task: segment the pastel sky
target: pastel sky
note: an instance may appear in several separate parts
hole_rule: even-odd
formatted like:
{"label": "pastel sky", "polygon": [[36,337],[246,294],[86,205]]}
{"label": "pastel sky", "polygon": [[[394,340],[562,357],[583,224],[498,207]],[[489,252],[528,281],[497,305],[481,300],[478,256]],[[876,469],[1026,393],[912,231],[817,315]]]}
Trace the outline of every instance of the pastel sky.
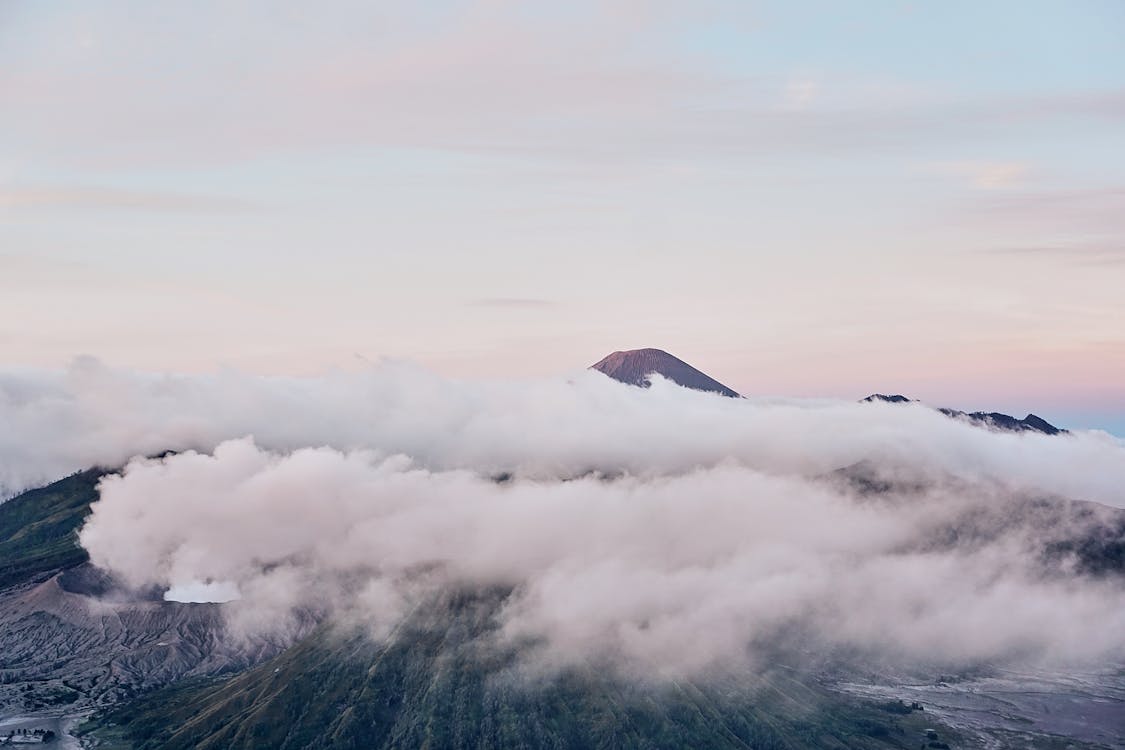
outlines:
{"label": "pastel sky", "polygon": [[416,2],[0,2],[0,366],[56,367],[89,353],[113,365],[153,370],[315,373],[390,357],[413,360],[452,376],[532,376],[573,371],[616,349],[655,346],[670,350],[744,393],[858,397],[874,391],[901,392],[941,405],[1038,413],[1061,424],[1125,431],[1125,5],[1117,0],[946,2]]}

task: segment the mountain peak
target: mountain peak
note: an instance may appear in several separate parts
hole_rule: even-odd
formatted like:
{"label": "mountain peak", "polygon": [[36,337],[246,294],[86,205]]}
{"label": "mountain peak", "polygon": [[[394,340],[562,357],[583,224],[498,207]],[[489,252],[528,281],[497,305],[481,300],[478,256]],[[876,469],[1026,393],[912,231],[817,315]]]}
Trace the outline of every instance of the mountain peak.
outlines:
{"label": "mountain peak", "polygon": [[1023,419],[1019,419],[1010,415],[996,412],[986,412],[980,411],[968,413],[953,409],[943,408],[938,410],[953,418],[965,419],[983,426],[1005,431],[1016,432],[1030,431],[1050,435],[1067,434],[1067,430],[1059,428],[1034,414],[1029,414]]}
{"label": "mountain peak", "polygon": [[909,403],[914,400],[899,394],[890,394],[874,393],[861,400],[861,402],[876,402],[899,403]]}
{"label": "mountain peak", "polygon": [[632,350],[615,351],[590,367],[599,371],[618,381],[631,385],[645,387],[649,386],[648,375],[656,373],[681,386],[697,390],[719,393],[724,396],[738,398],[739,394],[683,361],[663,350],[654,348],[644,348]]}
{"label": "mountain peak", "polygon": [[[1067,430],[1055,426],[1038,416],[1030,413],[1022,420],[1003,413],[978,411],[969,413],[951,408],[939,408],[938,411],[951,418],[964,420],[976,425],[997,430],[1016,432],[1032,431],[1048,435],[1066,434]],[[893,404],[916,403],[916,400],[897,394],[874,393],[862,399],[859,403],[876,403],[880,402]]]}

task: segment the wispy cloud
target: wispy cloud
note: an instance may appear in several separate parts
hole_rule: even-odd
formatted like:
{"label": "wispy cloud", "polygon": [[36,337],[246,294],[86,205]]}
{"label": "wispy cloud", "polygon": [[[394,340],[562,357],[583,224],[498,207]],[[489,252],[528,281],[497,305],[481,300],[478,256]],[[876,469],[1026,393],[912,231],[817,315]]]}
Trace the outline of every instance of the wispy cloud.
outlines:
{"label": "wispy cloud", "polygon": [[1118,186],[1101,186],[1096,188],[1015,190],[998,193],[979,203],[972,209],[978,221],[1025,233],[1032,232],[1042,240],[1022,244],[1036,247],[1040,246],[1071,245],[1076,242],[1086,245],[1092,244],[1092,238],[1102,245],[1125,246],[1125,188]]}
{"label": "wispy cloud", "polygon": [[1080,265],[1125,265],[1125,241],[1117,240],[1116,243],[1100,243],[994,248],[988,252],[996,254],[1047,258]]}
{"label": "wispy cloud", "polygon": [[236,197],[100,187],[58,186],[24,186],[0,186],[0,209],[37,209],[66,208],[89,209],[114,209],[165,212],[239,212],[259,208],[258,204]]}
{"label": "wispy cloud", "polygon": [[975,189],[990,190],[1018,187],[1025,183],[1031,171],[1030,165],[1023,162],[962,160],[961,161],[941,162],[930,165],[928,170],[934,173],[959,178]]}
{"label": "wispy cloud", "polygon": [[817,80],[809,78],[794,78],[787,83],[784,90],[784,101],[790,108],[801,109],[814,102],[820,94],[820,85]]}
{"label": "wispy cloud", "polygon": [[467,305],[473,307],[504,308],[532,309],[554,307],[559,304],[555,301],[546,299],[534,298],[502,297],[482,298],[469,301]]}
{"label": "wispy cloud", "polygon": [[[0,86],[14,115],[0,124],[7,141],[33,149],[39,159],[65,163],[174,165],[237,161],[281,151],[345,144],[480,153],[527,154],[596,163],[663,156],[728,158],[732,154],[806,153],[809,149],[872,149],[905,142],[962,140],[967,136],[989,136],[1038,122],[1080,117],[1119,120],[1125,117],[1125,91],[989,96],[930,93],[902,102],[872,96],[866,85],[798,76],[783,82],[780,103],[774,85],[751,72],[701,67],[670,51],[635,54],[638,21],[655,25],[654,35],[671,34],[696,14],[688,7],[651,17],[610,11],[598,4],[576,8],[565,16],[509,13],[488,3],[450,11],[445,23],[430,24],[408,12],[375,14],[352,6],[353,24],[330,23],[297,13],[284,14],[282,33],[263,38],[249,17],[227,9],[165,17],[131,15],[118,10],[91,15],[79,24],[94,43],[70,52],[80,64],[49,66],[51,50],[44,41],[42,58],[0,58]],[[1012,180],[1011,170],[993,164],[977,180],[986,187]],[[160,77],[138,73],[156,65],[167,73]],[[261,52],[248,63],[243,52],[249,44]],[[205,51],[191,46],[196,39],[208,39]],[[152,40],[149,45],[133,46],[136,37]]]}

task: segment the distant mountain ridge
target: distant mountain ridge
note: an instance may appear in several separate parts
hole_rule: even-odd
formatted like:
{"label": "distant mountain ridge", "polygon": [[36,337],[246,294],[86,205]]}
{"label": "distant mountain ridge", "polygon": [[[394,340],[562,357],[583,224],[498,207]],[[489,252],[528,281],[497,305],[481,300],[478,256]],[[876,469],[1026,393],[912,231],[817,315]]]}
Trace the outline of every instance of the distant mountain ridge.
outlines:
{"label": "distant mountain ridge", "polygon": [[[1003,431],[1018,432],[1032,431],[1048,435],[1068,434],[1067,430],[1055,426],[1035,414],[1030,413],[1022,419],[998,412],[967,412],[943,407],[936,410],[952,418],[967,420],[978,425]],[[876,393],[863,398],[860,402],[913,403],[918,401],[899,394],[884,394]]]}
{"label": "distant mountain ridge", "polygon": [[615,351],[590,367],[599,371],[618,381],[631,385],[649,387],[648,375],[656,373],[684,387],[702,391],[718,393],[726,397],[739,398],[740,394],[674,356],[662,350],[653,348],[644,348],[635,350]]}
{"label": "distant mountain ridge", "polygon": [[[649,375],[655,373],[683,387],[701,391],[717,393],[727,397],[740,398],[740,394],[680,359],[663,350],[655,348],[615,351],[589,367],[621,382],[632,386],[649,387]],[[1037,415],[1030,413],[1022,419],[999,412],[967,412],[943,407],[936,410],[949,417],[966,421],[984,428],[1010,432],[1035,432],[1047,435],[1067,434],[1067,430],[1055,426]],[[901,394],[875,393],[861,399],[861,403],[883,402],[895,404],[912,403],[917,401]]]}
{"label": "distant mountain ridge", "polygon": [[861,399],[861,403],[879,402],[896,403],[907,403],[914,402],[915,400],[899,394],[886,395],[888,394],[875,393]]}

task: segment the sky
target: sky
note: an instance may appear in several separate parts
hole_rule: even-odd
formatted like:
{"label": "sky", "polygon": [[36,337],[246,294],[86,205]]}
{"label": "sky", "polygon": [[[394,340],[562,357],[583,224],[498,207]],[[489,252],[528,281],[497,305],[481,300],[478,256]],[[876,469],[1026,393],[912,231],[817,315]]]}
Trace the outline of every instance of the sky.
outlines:
{"label": "sky", "polygon": [[62,368],[82,354],[135,370],[310,375],[404,359],[453,378],[538,377],[576,370],[617,349],[653,346],[669,350],[744,394],[857,398],[872,392],[900,392],[938,405],[1039,414],[1059,424],[1125,431],[1125,6],[1117,2],[635,2],[560,3],[32,2],[0,0],[0,368]]}

